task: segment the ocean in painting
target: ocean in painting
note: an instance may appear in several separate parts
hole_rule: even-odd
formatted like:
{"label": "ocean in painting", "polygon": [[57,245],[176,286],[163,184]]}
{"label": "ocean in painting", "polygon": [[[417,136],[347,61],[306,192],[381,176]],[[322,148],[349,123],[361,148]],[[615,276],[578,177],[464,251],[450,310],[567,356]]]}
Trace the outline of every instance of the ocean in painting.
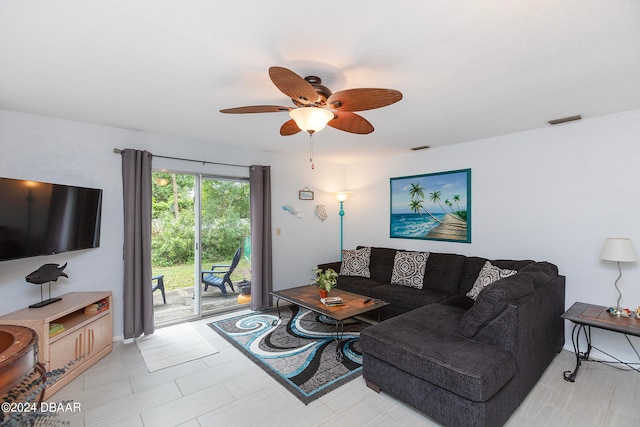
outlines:
{"label": "ocean in painting", "polygon": [[[430,230],[436,227],[439,223],[433,220],[429,215],[425,214],[422,215],[410,213],[411,214],[391,214],[390,237],[405,237],[424,238]],[[445,214],[433,214],[438,220],[442,220]]]}

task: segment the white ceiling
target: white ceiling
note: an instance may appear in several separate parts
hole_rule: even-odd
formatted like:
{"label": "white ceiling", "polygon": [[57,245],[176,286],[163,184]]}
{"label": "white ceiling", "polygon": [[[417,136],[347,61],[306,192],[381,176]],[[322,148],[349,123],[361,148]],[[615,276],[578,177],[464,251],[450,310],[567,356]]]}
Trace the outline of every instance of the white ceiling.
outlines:
{"label": "white ceiling", "polygon": [[279,136],[279,128],[288,118],[286,113],[231,115],[217,112],[223,108],[260,104],[293,105],[270,81],[267,69],[273,65],[287,67],[302,76],[317,74],[332,91],[361,87],[394,88],[405,94],[403,100],[389,107],[360,113],[376,127],[371,135],[352,135],[329,127],[316,135],[316,158],[348,162],[360,157],[393,155],[417,146],[439,146],[546,126],[549,119],[581,114],[586,118],[640,108],[640,0],[314,0],[239,0],[101,0],[0,0],[0,108],[277,152],[308,152],[308,135],[301,133],[286,137]]}

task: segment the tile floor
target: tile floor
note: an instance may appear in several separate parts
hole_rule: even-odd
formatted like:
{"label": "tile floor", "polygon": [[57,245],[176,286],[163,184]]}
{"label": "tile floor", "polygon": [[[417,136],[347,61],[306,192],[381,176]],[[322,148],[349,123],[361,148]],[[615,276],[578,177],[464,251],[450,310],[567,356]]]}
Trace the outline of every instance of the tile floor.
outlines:
{"label": "tile floor", "polygon": [[[283,427],[303,425],[308,426],[435,426],[439,425],[413,409],[383,393],[377,394],[366,387],[361,377],[305,406],[258,367],[206,326],[213,318],[192,322],[197,330],[219,350],[217,354],[152,373],[148,371],[135,343],[114,342],[114,351],[52,397],[51,401],[58,402],[68,399],[80,404],[81,412],[69,412],[63,415],[74,426],[273,426]],[[640,373],[622,371],[596,363],[583,364],[575,384],[562,380],[562,371],[573,369],[574,355],[564,350],[556,358],[527,398],[509,420],[506,426],[623,426],[640,425]]]}

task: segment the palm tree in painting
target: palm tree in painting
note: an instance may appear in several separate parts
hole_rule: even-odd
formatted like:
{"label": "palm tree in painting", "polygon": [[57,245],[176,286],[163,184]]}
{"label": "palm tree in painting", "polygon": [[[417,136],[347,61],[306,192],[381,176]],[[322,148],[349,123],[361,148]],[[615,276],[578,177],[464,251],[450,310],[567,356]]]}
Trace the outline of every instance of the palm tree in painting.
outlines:
{"label": "palm tree in painting", "polygon": [[[444,213],[446,210],[444,207],[441,202],[441,195],[442,195],[441,191],[437,191],[430,192],[430,200],[433,202],[438,204],[443,211]],[[451,214],[458,219],[462,221],[466,221],[466,219],[461,216],[461,211],[455,212],[451,209],[452,213]],[[450,207],[453,205],[451,204],[448,200],[444,202]]]}
{"label": "palm tree in painting", "polygon": [[411,212],[413,212],[421,215],[421,213],[420,211],[424,209],[422,205],[422,201],[414,199],[412,199],[409,204]]}
{"label": "palm tree in painting", "polygon": [[453,199],[456,203],[457,209],[456,211],[453,206],[453,202],[448,199],[445,200],[444,203],[448,207],[452,214],[462,220],[466,220],[466,210],[465,212],[461,211],[459,205],[460,197],[459,195],[455,195],[454,194]]}
{"label": "palm tree in painting", "polygon": [[412,212],[417,213],[422,216],[421,211],[423,211],[431,218],[435,221],[441,224],[442,221],[433,216],[423,205],[424,191],[423,187],[418,183],[412,183],[409,192],[411,199],[409,206]]}
{"label": "palm tree in painting", "polygon": [[430,193],[430,200],[433,202],[438,204],[444,213],[447,211],[445,209],[441,202],[441,198],[442,192],[437,190]]}
{"label": "palm tree in painting", "polygon": [[460,203],[461,197],[458,195],[454,195],[453,197],[453,201],[455,202],[457,207],[457,211],[456,215],[465,220],[466,222],[467,218],[467,212],[466,210],[462,211],[460,208],[459,201]]}
{"label": "palm tree in painting", "polygon": [[460,208],[459,204],[460,200],[461,199],[459,195],[455,195],[453,196],[453,200],[456,204],[458,212],[459,210],[460,212]]}
{"label": "palm tree in painting", "polygon": [[413,199],[424,198],[424,190],[420,183],[412,183],[410,184],[411,188],[409,190],[409,196]]}
{"label": "palm tree in painting", "polygon": [[445,199],[444,202],[445,205],[450,209],[452,213],[456,213],[455,212],[453,209],[453,204],[449,199]]}

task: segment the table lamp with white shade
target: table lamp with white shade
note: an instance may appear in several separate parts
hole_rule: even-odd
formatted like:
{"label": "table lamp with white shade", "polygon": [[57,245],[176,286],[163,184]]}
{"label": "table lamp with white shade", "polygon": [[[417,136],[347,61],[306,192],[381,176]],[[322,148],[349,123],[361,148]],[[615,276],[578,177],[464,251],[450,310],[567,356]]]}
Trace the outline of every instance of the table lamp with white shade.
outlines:
{"label": "table lamp with white shade", "polygon": [[614,283],[614,285],[619,295],[617,301],[614,314],[620,315],[621,311],[620,308],[621,292],[618,286],[618,282],[622,276],[622,273],[620,265],[621,262],[634,262],[638,260],[638,256],[630,239],[626,238],[606,238],[603,245],[600,255],[601,260],[616,261],[619,274]]}

